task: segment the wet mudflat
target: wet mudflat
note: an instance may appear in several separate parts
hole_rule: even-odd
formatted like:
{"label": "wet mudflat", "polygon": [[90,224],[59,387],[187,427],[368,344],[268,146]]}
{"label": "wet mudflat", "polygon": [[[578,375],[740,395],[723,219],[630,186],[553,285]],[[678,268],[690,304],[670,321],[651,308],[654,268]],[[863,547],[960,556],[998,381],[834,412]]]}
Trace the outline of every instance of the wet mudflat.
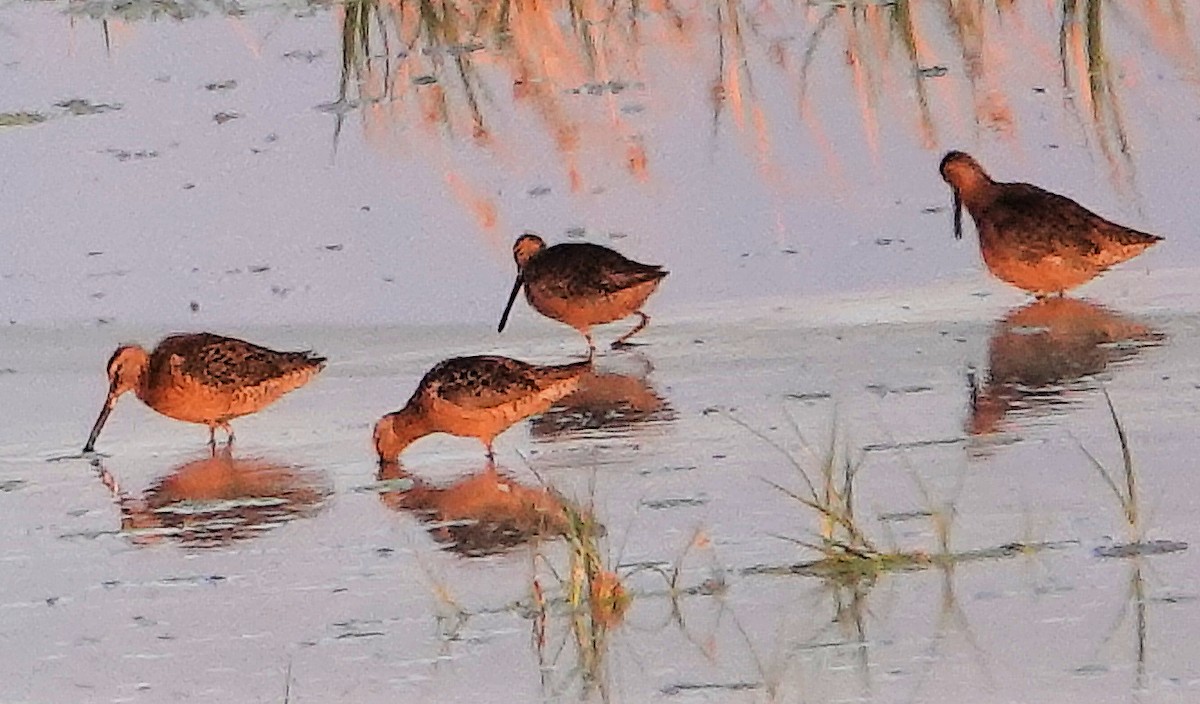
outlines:
{"label": "wet mudflat", "polygon": [[[288,681],[292,700],[574,700],[584,693],[617,701],[719,700],[1038,701],[1188,701],[1199,678],[1188,635],[1197,622],[1194,550],[1130,557],[1101,556],[1132,539],[1121,504],[1086,457],[1089,452],[1120,476],[1121,452],[1100,388],[1107,388],[1131,442],[1145,540],[1196,542],[1193,412],[1198,383],[1188,349],[1198,333],[1195,317],[1113,314],[1085,331],[1061,332],[1052,321],[1019,334],[1044,337],[1040,345],[1013,348],[1011,329],[978,319],[812,326],[800,316],[774,310],[769,317],[724,325],[664,324],[640,350],[603,357],[598,388],[499,440],[497,470],[507,481],[497,490],[477,442],[444,438],[426,440],[406,454],[401,474],[379,475],[368,440],[371,420],[402,402],[429,359],[483,341],[466,329],[261,330],[257,337],[318,346],[336,359],[318,384],[239,424],[238,467],[208,457],[203,430],[167,421],[134,403],[119,405],[96,460],[46,460],[76,450],[104,390],[85,370],[102,351],[94,331],[32,331],[5,339],[4,354],[17,368],[3,379],[5,396],[39,409],[8,427],[28,445],[8,448],[4,462],[6,696],[15,701],[169,699],[204,695],[230,701],[282,701]],[[782,454],[739,423],[783,446],[814,475],[832,431],[861,465],[854,483],[858,521],[879,550],[921,553],[928,559],[863,577],[802,569],[818,555],[792,541],[819,542],[820,516],[771,485],[802,493],[801,479]],[[570,550],[552,534],[537,542],[510,504],[557,500],[592,511],[605,528],[601,553],[632,595],[626,612],[597,642],[575,640],[572,612],[556,602]],[[534,358],[566,352],[549,324],[522,330]],[[971,368],[983,379],[973,411],[966,376]],[[1057,376],[1023,385],[1020,366]],[[604,385],[620,388],[625,405],[605,403]],[[535,582],[546,595],[544,621],[535,607]]]}
{"label": "wet mudflat", "polygon": [[[13,3],[0,8],[0,228],[7,246],[0,276],[0,701],[572,701],[1185,702],[1197,699],[1200,581],[1195,420],[1200,398],[1200,294],[1193,199],[1198,128],[1196,7],[1183,2],[1099,3],[702,3],[655,6],[361,2],[341,3]],[[476,441],[436,437],[412,446],[400,466],[378,467],[369,439],[376,418],[403,405],[423,371],[447,356],[492,353],[557,364],[584,354],[583,339],[519,303],[503,336],[493,331],[515,271],[508,246],[526,228],[554,241],[597,241],[672,271],[647,310],[655,318],[635,349],[605,353],[579,393],[500,437],[493,468]],[[1037,303],[987,276],[973,237],[952,241],[950,195],[935,166],[949,147],[977,153],[997,178],[1034,181],[1167,240],[1065,299]],[[313,348],[332,361],[317,379],[264,412],[238,421],[235,446],[211,454],[204,429],[164,419],[130,397],[120,401],[92,457],[76,457],[105,395],[104,361],[119,342],[150,342],[179,329],[221,332],[282,349]]]}

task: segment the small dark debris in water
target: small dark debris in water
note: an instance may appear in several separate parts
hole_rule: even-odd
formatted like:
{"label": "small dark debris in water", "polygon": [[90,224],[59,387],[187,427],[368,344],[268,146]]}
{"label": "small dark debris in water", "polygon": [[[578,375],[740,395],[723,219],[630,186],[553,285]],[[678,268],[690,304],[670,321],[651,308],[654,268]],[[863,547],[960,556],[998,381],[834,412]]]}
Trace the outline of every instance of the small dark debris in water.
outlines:
{"label": "small dark debris in water", "polygon": [[692,340],[692,344],[698,345],[702,345],[705,344],[705,340],[704,340],[700,338],[696,338]]}
{"label": "small dark debris in water", "polygon": [[224,91],[231,90],[237,87],[238,83],[235,79],[230,79],[228,80],[211,83],[205,85],[205,89],[209,91]]}
{"label": "small dark debris in water", "polygon": [[537,197],[549,194],[552,189],[548,186],[538,186],[531,188],[527,191],[527,195],[533,197]]}
{"label": "small dark debris in water", "polygon": [[1103,674],[1109,672],[1109,668],[1107,666],[1100,664],[1093,664],[1091,665],[1085,665],[1074,669],[1072,673],[1079,675],[1092,675]]}
{"label": "small dark debris in water", "polygon": [[335,637],[337,640],[357,638],[363,638],[384,636],[386,634],[381,631],[366,631],[362,632],[350,632],[341,634]]}
{"label": "small dark debris in water", "polygon": [[920,68],[918,72],[921,78],[936,78],[944,76],[948,73],[948,68],[941,65],[936,65],[934,66]]}
{"label": "small dark debris in water", "polygon": [[873,383],[866,385],[865,389],[881,397],[891,394],[910,394],[923,393],[932,391],[932,387],[923,385],[913,385],[893,388],[886,385]]}
{"label": "small dark debris in water", "polygon": [[121,585],[121,580],[107,580],[102,582],[101,581],[101,586],[106,589],[111,589]]}
{"label": "small dark debris in water", "polygon": [[1196,602],[1198,598],[1194,595],[1173,595],[1169,594],[1149,599],[1152,603],[1175,604]]}
{"label": "small dark debris in water", "polygon": [[889,246],[893,244],[904,244],[906,240],[899,238],[891,238],[881,237],[875,239],[874,243],[878,246]]}
{"label": "small dark debris in water", "polygon": [[883,513],[878,515],[878,520],[882,522],[902,522],[933,517],[933,513],[926,510],[915,510],[911,511],[906,511]]}
{"label": "small dark debris in water", "polygon": [[652,469],[644,469],[639,471],[640,476],[648,476],[658,474],[672,473],[684,471],[691,471],[697,469],[697,465],[676,465],[674,466],[669,466]]}
{"label": "small dark debris in water", "polygon": [[49,597],[44,600],[47,605],[52,607],[58,604],[61,599],[61,597],[54,596],[56,597]]}
{"label": "small dark debris in water", "polygon": [[338,99],[340,100],[321,104],[315,107],[316,110],[329,114],[342,115],[348,114],[359,107],[359,101],[343,99]]}
{"label": "small dark debris in water", "polygon": [[643,105],[639,104],[630,104],[628,105],[622,106],[621,111],[624,114],[637,114],[642,112],[646,109]]}
{"label": "small dark debris in water", "polygon": [[276,285],[272,285],[270,290],[273,294],[282,298],[286,297],[290,293],[292,289],[289,287],[283,287]]}
{"label": "small dark debris in water", "polygon": [[188,182],[190,183],[186,183],[181,187],[185,190],[190,190],[195,188],[197,186],[193,183]]}
{"label": "small dark debris in water", "polygon": [[94,103],[85,99],[74,98],[56,103],[55,106],[64,109],[72,115],[78,116],[99,114],[121,110],[124,105],[118,104]]}
{"label": "small dark debris in water", "polygon": [[274,143],[278,141],[279,137],[276,133],[268,133],[263,139],[264,142],[269,144]]}
{"label": "small dark debris in water", "polygon": [[608,93],[615,95],[619,94],[628,88],[630,84],[620,81],[608,81],[606,82],[596,82],[586,83],[579,87],[567,91],[568,93],[578,95],[585,93],[589,95],[596,96],[602,95]]}
{"label": "small dark debris in water", "polygon": [[194,313],[199,312],[201,306],[199,302],[195,301],[191,301],[189,304],[190,311]]}
{"label": "small dark debris in water", "polygon": [[222,111],[213,115],[213,119],[219,126],[233,120],[238,119],[243,116],[239,113],[234,111]]}
{"label": "small dark debris in water", "polygon": [[761,689],[763,684],[754,682],[733,682],[729,683],[680,683],[664,687],[660,691],[663,695],[674,696],[685,693],[707,691],[748,691]]}
{"label": "small dark debris in water", "polygon": [[641,501],[641,505],[646,508],[654,510],[673,509],[673,508],[701,506],[708,503],[708,498],[702,497],[683,497],[655,500],[645,500]]}
{"label": "small dark debris in water", "polygon": [[15,127],[32,125],[44,122],[48,119],[46,115],[36,112],[20,111],[12,112],[0,113],[0,127]]}
{"label": "small dark debris in water", "polygon": [[345,593],[349,591],[347,587],[337,587],[330,591],[334,594]]}
{"label": "small dark debris in water", "polygon": [[94,300],[98,300],[102,299],[106,296],[106,292],[96,292],[89,294],[89,298]]}
{"label": "small dark debris in water", "polygon": [[87,251],[86,256],[91,257],[99,256],[103,254],[105,252],[97,250]]}
{"label": "small dark debris in water", "polygon": [[120,269],[115,269],[108,271],[96,272],[87,274],[87,279],[108,278],[110,277],[115,278],[120,278],[130,273],[130,270]]}
{"label": "small dark debris in water", "polygon": [[269,271],[271,267],[268,265],[251,265],[247,267],[247,268],[250,273],[261,273]]}
{"label": "small dark debris in water", "polygon": [[1046,145],[1048,149],[1055,150],[1059,149],[1059,145],[1057,144],[1052,144],[1054,143]]}
{"label": "small dark debris in water", "polygon": [[323,247],[325,250],[335,252],[342,251],[345,245],[339,244],[330,244]]}
{"label": "small dark debris in water", "polygon": [[96,323],[99,325],[108,325],[113,322],[113,318],[107,318],[101,317],[96,319]]}
{"label": "small dark debris in water", "polygon": [[158,580],[158,584],[169,585],[211,584],[219,583],[227,580],[227,578],[221,575],[193,575],[189,576],[168,577]]}
{"label": "small dark debris in water", "polygon": [[384,557],[392,555],[396,551],[389,547],[380,547],[375,550],[375,553],[379,556]]}
{"label": "small dark debris in water", "polygon": [[1168,554],[1188,550],[1188,544],[1184,542],[1168,540],[1154,540],[1098,547],[1093,551],[1096,556],[1106,558],[1126,558],[1140,556]]}
{"label": "small dark debris in water", "polygon": [[728,458],[726,454],[714,454],[711,456],[713,460],[714,459],[719,460]]}
{"label": "small dark debris in water", "polygon": [[945,206],[931,206],[929,207],[925,207],[920,211],[924,214],[935,214],[940,213],[945,211]]}
{"label": "small dark debris in water", "polygon": [[804,392],[802,393],[789,393],[784,395],[786,399],[805,401],[831,399],[831,392]]}
{"label": "small dark debris in water", "polygon": [[874,452],[939,446],[948,445],[955,445],[963,443],[965,439],[960,437],[958,438],[949,438],[893,443],[879,443],[869,444],[862,447],[862,451],[867,452]]}
{"label": "small dark debris in water", "polygon": [[301,60],[307,63],[312,63],[323,56],[324,52],[320,50],[292,50],[283,54],[283,58],[294,60]]}
{"label": "small dark debris in water", "polygon": [[628,237],[628,234],[624,232],[612,232],[608,234],[608,238],[612,240],[619,240]]}
{"label": "small dark debris in water", "polygon": [[586,234],[585,228],[581,227],[571,227],[566,230],[565,235],[569,238],[574,238],[576,239],[584,237]]}
{"label": "small dark debris in water", "polygon": [[165,74],[161,74],[152,79],[157,82],[162,83],[169,83],[172,79],[171,75]]}
{"label": "small dark debris in water", "polygon": [[364,205],[359,208],[360,212],[370,212],[372,208],[368,205]]}
{"label": "small dark debris in water", "polygon": [[128,150],[111,148],[104,151],[114,156],[119,161],[124,162],[132,160],[143,160],[159,157],[159,152],[155,150]]}
{"label": "small dark debris in water", "polygon": [[392,276],[385,276],[381,279],[386,283],[394,283],[396,279]]}
{"label": "small dark debris in water", "polygon": [[1045,94],[1047,92],[1045,87],[1033,87],[1033,92],[1041,94]]}
{"label": "small dark debris in water", "polygon": [[794,255],[799,253],[798,250],[790,248],[786,248],[780,251],[785,254]]}
{"label": "small dark debris in water", "polygon": [[27,483],[26,480],[20,479],[13,479],[11,480],[0,481],[0,492],[8,493],[16,491],[22,487]]}
{"label": "small dark debris in water", "polygon": [[437,81],[436,77],[432,75],[426,74],[419,76],[415,77],[412,81],[414,85],[428,85],[436,83]]}

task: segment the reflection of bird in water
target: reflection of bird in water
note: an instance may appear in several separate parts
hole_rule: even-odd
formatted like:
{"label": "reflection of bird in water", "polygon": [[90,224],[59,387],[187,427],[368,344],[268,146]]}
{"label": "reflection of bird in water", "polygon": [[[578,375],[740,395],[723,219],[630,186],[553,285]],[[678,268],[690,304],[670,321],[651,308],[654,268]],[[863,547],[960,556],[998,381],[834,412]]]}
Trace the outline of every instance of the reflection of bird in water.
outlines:
{"label": "reflection of bird in water", "polygon": [[539,366],[500,356],[478,356],[448,359],[436,365],[423,377],[404,409],[383,416],[375,426],[374,441],[380,462],[394,462],[405,448],[417,439],[436,432],[443,432],[462,437],[475,437],[486,445],[488,458],[493,456],[492,444],[495,437],[520,420],[548,409],[552,404],[575,390],[581,378],[591,367],[590,361],[558,366]]}
{"label": "reflection of bird in water", "polygon": [[643,424],[650,425],[670,422],[676,419],[676,413],[667,400],[659,395],[644,375],[625,374],[614,371],[594,369],[582,377],[577,390],[531,421],[530,430],[532,436],[539,439],[550,439],[568,434],[596,431],[619,433]]}
{"label": "reflection of bird in water", "polygon": [[1040,406],[1066,403],[1065,392],[1086,387],[1087,379],[1104,371],[1111,365],[1131,359],[1144,347],[1159,344],[1164,336],[1146,325],[1129,320],[1094,304],[1071,298],[1051,298],[1037,301],[1013,311],[997,324],[989,343],[989,376],[981,388],[973,392],[968,430],[973,435],[989,434],[1001,428],[1005,417],[1010,411],[1032,409]]}
{"label": "reflection of bird in water", "polygon": [[537,235],[525,234],[516,240],[513,248],[518,274],[498,327],[499,332],[503,331],[516,297],[523,285],[529,304],[545,316],[572,326],[586,337],[591,355],[596,349],[589,330],[592,326],[616,321],[635,314],[641,318],[636,326],[612,343],[613,348],[619,347],[648,324],[650,318],[640,309],[668,273],[660,266],[637,263],[606,247],[590,243],[562,243],[548,247]]}
{"label": "reflection of bird in water", "polygon": [[84,452],[91,452],[104,424],[120,396],[131,390],[146,404],[163,415],[180,420],[208,425],[210,432],[210,445],[215,445],[215,428],[222,427],[231,442],[233,435],[228,420],[259,411],[286,393],[305,384],[323,368],[325,359],[309,352],[279,352],[236,339],[208,333],[172,335],[163,339],[150,354],[139,345],[123,345],[114,352],[107,365],[110,387],[102,410],[84,447]]}
{"label": "reflection of bird in water", "polygon": [[137,497],[132,496],[120,489],[115,479],[98,458],[93,462],[103,483],[112,491],[120,507],[122,530],[132,533],[135,542],[148,544],[167,539],[188,547],[213,547],[255,537],[291,520],[314,516],[322,510],[330,490],[324,474],[258,458],[234,459],[227,444],[212,455],[177,466]]}
{"label": "reflection of bird in water", "polygon": [[945,155],[940,166],[941,175],[952,188],[956,239],[962,236],[962,206],[966,207],[975,222],[984,261],[993,275],[1015,286],[1040,296],[1062,293],[1088,281],[1115,265],[1130,259],[1160,240],[1158,236],[1133,230],[1105,220],[1070,199],[1026,183],[1002,183],[994,181],[972,157],[962,152],[952,151]]}
{"label": "reflection of bird in water", "polygon": [[[377,476],[380,481],[410,480],[412,488],[382,491],[380,500],[392,510],[413,512],[431,525],[429,531],[433,538],[451,550],[467,556],[495,554],[538,538],[563,535],[568,529],[568,503],[550,488],[529,488],[502,474],[489,462],[485,468],[444,487],[437,487],[405,471],[399,463],[382,464]],[[583,515],[579,509],[571,507],[573,514]]]}

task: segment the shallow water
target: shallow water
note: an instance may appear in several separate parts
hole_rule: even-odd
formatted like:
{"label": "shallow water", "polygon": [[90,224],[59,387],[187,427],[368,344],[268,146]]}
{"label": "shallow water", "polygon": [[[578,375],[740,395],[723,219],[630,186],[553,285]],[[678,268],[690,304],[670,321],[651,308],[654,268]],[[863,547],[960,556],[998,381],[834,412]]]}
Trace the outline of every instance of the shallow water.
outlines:
{"label": "shallow water", "polygon": [[[1194,5],[1136,2],[1066,26],[1050,3],[945,4],[651,4],[630,21],[627,7],[511,5],[506,20],[471,6],[403,5],[13,3],[0,8],[0,149],[5,161],[0,222],[11,252],[0,261],[0,396],[9,408],[0,431],[0,701],[569,701],[1190,702],[1199,696],[1197,530],[1194,421],[1200,397],[1200,303],[1190,178],[1200,113]],[[425,369],[452,354],[500,353],[547,363],[582,354],[581,338],[518,304],[510,330],[493,332],[513,271],[508,244],[521,229],[606,243],[670,269],[640,347],[603,356],[586,392],[499,438],[496,481],[475,441],[436,437],[406,451],[402,473],[380,474],[369,445],[373,421],[402,404]],[[941,151],[954,146],[976,152],[995,175],[1047,185],[1167,241],[1064,300],[1035,304],[986,276],[971,235],[952,241],[948,194],[935,169]],[[317,379],[261,414],[240,420],[231,456],[210,456],[202,429],[167,420],[127,397],[117,406],[92,459],[74,458],[104,398],[103,363],[116,344],[180,329],[212,329],[278,348],[314,348],[332,361]],[[953,557],[859,581],[822,578],[795,567],[811,559],[819,516],[782,492],[803,487],[790,457],[814,473],[831,441],[862,463],[853,489],[859,520],[879,547]],[[538,526],[513,506],[572,506],[604,524],[603,551],[633,599],[602,637],[578,639],[580,617],[558,602],[570,552],[562,539],[531,540]],[[1128,433],[1146,554],[1130,557],[1123,507],[1087,454],[1120,475],[1121,453],[1104,392]],[[551,604],[540,620],[533,585]]]}

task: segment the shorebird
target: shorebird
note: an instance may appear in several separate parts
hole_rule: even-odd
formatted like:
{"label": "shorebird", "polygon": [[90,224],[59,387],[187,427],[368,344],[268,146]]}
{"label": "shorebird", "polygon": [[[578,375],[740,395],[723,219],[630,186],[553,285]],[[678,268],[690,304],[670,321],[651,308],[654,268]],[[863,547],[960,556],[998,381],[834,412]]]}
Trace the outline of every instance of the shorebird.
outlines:
{"label": "shorebird", "polygon": [[492,444],[495,437],[520,420],[548,409],[552,404],[575,390],[581,378],[591,367],[590,361],[558,366],[539,366],[500,356],[475,356],[449,359],[436,365],[424,375],[404,409],[383,416],[375,425],[374,442],[381,463],[395,462],[409,444],[429,434],[443,432],[462,437],[475,437],[485,444],[489,460],[494,456]]}
{"label": "shorebird", "polygon": [[215,449],[215,428],[223,428],[230,443],[235,436],[228,422],[232,419],[259,411],[286,393],[305,384],[324,367],[325,358],[312,355],[312,351],[292,352],[275,351],[240,340],[208,333],[170,335],[163,339],[151,353],[137,345],[123,345],[117,348],[107,364],[109,387],[106,401],[82,451],[92,453],[96,441],[116,402],[123,393],[130,391],[157,412],[178,420],[207,425],[210,431],[209,444]]}
{"label": "shorebird", "polygon": [[1115,265],[1130,259],[1160,240],[1158,236],[1131,229],[1106,220],[1068,198],[1026,183],[1004,183],[994,181],[970,154],[952,150],[941,160],[940,173],[953,191],[954,229],[956,239],[962,238],[962,207],[966,207],[975,222],[984,263],[994,276],[1040,297],[1062,293],[1088,281]]}
{"label": "shorebird", "polygon": [[640,309],[668,273],[660,266],[637,263],[606,247],[590,243],[561,243],[548,247],[542,238],[526,232],[515,241],[513,251],[518,273],[498,327],[498,332],[503,332],[518,292],[524,286],[526,298],[530,305],[545,316],[572,326],[586,337],[590,355],[594,354],[595,346],[590,331],[591,326],[612,322],[636,314],[640,319],[636,326],[612,343],[613,349],[618,348],[647,325],[651,319]]}

